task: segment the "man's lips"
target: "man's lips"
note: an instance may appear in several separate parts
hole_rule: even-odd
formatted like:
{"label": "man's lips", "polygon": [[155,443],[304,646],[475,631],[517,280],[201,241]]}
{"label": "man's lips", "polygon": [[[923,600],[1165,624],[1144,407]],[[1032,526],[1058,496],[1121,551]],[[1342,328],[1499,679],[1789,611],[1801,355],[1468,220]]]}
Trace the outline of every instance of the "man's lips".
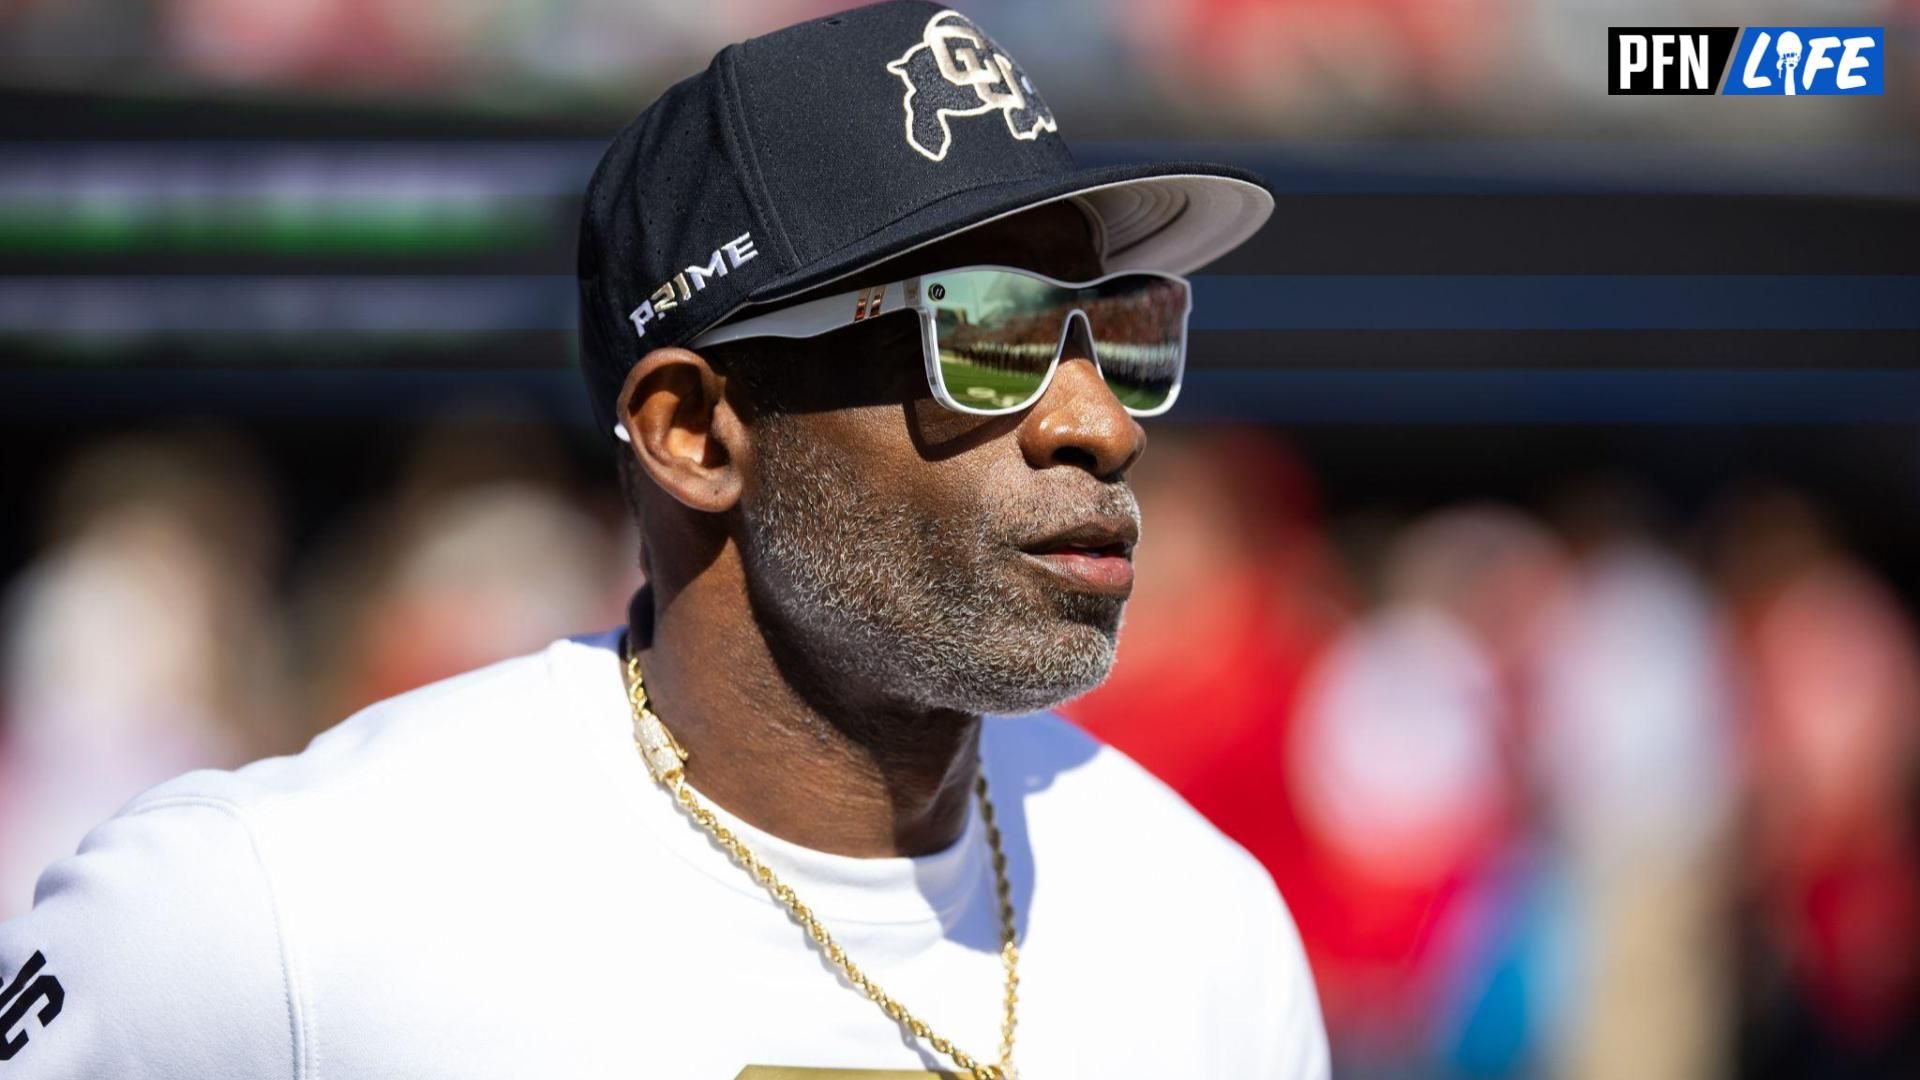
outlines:
{"label": "man's lips", "polygon": [[1087,519],[1043,535],[1019,545],[1021,550],[1030,554],[1048,554],[1071,553],[1130,559],[1132,550],[1138,538],[1138,526],[1131,517],[1102,517]]}
{"label": "man's lips", "polygon": [[1129,518],[1083,522],[1021,545],[1020,550],[1028,558],[1077,587],[1088,591],[1124,596],[1130,592],[1133,579],[1132,551],[1138,535],[1137,525]]}

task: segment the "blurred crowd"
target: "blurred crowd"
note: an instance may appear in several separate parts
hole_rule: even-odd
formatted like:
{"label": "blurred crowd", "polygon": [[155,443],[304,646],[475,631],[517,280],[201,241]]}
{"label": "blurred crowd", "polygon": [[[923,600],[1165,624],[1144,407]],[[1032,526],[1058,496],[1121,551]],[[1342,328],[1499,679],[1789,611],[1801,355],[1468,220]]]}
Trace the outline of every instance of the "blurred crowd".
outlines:
{"label": "blurred crowd", "polygon": [[[1684,522],[1667,519],[1628,481],[1569,483],[1556,504],[1532,509],[1470,501],[1409,514],[1363,509],[1324,514],[1312,469],[1271,431],[1161,428],[1135,477],[1147,525],[1117,668],[1107,684],[1065,711],[1148,766],[1257,855],[1281,884],[1309,948],[1343,1076],[1914,1076],[1920,997],[1920,642],[1903,602],[1829,534],[1809,498],[1786,490],[1734,490]],[[193,430],[134,434],[86,445],[48,485],[31,562],[5,586],[0,621],[0,917],[26,908],[36,874],[129,796],[183,770],[296,750],[313,734],[371,701],[569,634],[618,625],[635,576],[631,530],[612,491],[577,478],[545,428],[450,421],[422,432],[415,453],[305,536],[288,508],[341,493],[298,491],[241,434]]]}
{"label": "blurred crowd", "polygon": [[1690,522],[1672,523],[1627,479],[1570,482],[1555,504],[1534,512],[1471,501],[1404,517],[1366,512],[1323,518],[1309,470],[1266,434],[1211,434],[1156,442],[1137,475],[1148,522],[1117,669],[1107,684],[1066,711],[1155,770],[1267,864],[1288,898],[1317,974],[1342,1076],[1920,1076],[1920,641],[1903,602],[1832,537],[1807,497],[1784,490],[1730,490]]}
{"label": "blurred crowd", "polygon": [[422,432],[419,451],[393,467],[385,488],[359,503],[349,501],[311,536],[291,536],[291,502],[333,498],[279,482],[256,449],[235,433],[200,430],[133,435],[90,444],[52,480],[38,524],[37,555],[0,590],[0,919],[26,909],[40,868],[72,851],[87,830],[140,790],[193,767],[236,765],[258,757],[296,751],[318,732],[371,702],[575,633],[622,623],[627,595],[639,580],[623,542],[625,517],[615,494],[575,488],[561,447],[535,429],[451,421]]}
{"label": "blurred crowd", "polygon": [[[1418,129],[1523,130],[1558,136],[1630,123],[1697,132],[1864,134],[1912,124],[1912,50],[1895,48],[1920,30],[1920,7],[1909,0],[1698,0],[1682,5],[1646,0],[1185,0],[957,0],[1033,71],[1056,108],[1085,100],[1091,114],[1158,120],[1158,129],[1221,133],[1327,132],[1341,138]],[[626,0],[0,0],[0,69],[27,85],[144,92],[199,88],[372,96],[419,95],[519,110],[534,102],[632,101],[688,73],[727,42],[855,5],[858,0],[710,0],[695,4]],[[1606,25],[1822,24],[1884,25],[1890,64],[1885,103],[1807,103],[1789,113],[1683,108],[1602,94]]]}

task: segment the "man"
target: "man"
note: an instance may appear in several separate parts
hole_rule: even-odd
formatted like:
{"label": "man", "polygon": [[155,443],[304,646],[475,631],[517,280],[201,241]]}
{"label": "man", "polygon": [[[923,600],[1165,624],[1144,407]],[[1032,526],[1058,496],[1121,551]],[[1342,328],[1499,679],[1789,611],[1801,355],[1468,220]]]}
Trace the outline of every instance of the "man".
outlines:
{"label": "man", "polygon": [[[1272,199],[1250,176],[1208,165],[1074,170],[1052,116],[1017,65],[962,15],[900,2],[812,22],[735,46],[670,91],[615,140],[589,186],[580,253],[583,365],[643,534],[648,586],[633,599],[629,630],[573,640],[379,704],[320,737],[301,755],[184,777],[141,796],[43,877],[34,912],[0,930],[4,1057],[12,1077],[572,1078],[857,1076],[1318,1077],[1328,1068],[1316,999],[1290,919],[1262,869],[1136,766],[1053,717],[981,718],[1044,708],[1096,685],[1114,654],[1138,517],[1124,478],[1146,443],[1136,417],[1165,410],[1178,390],[1189,301],[1182,273],[1237,245],[1266,219]],[[1205,716],[1165,716],[1206,738]]]}

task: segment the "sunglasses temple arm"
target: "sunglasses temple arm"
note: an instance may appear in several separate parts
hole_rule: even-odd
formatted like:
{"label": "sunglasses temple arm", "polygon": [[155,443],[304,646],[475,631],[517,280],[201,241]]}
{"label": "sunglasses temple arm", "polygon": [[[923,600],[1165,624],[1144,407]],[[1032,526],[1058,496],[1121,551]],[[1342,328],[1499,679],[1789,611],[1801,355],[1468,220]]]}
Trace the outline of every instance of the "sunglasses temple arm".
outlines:
{"label": "sunglasses temple arm", "polygon": [[690,345],[695,348],[754,337],[811,338],[836,330],[882,313],[901,310],[909,283],[896,282],[837,294],[716,327],[697,337]]}

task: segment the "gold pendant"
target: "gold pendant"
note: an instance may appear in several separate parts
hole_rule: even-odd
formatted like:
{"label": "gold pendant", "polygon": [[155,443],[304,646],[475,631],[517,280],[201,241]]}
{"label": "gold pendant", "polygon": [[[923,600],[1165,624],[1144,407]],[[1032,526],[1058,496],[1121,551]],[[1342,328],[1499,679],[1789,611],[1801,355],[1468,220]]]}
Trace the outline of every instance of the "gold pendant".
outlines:
{"label": "gold pendant", "polygon": [[635,743],[649,770],[656,782],[673,783],[682,773],[683,765],[689,756],[658,717],[645,704],[644,691],[636,689],[637,705],[634,715],[633,728]]}
{"label": "gold pendant", "polygon": [[753,1065],[745,1068],[734,1080],[958,1080],[956,1074],[943,1072],[819,1068]]}

